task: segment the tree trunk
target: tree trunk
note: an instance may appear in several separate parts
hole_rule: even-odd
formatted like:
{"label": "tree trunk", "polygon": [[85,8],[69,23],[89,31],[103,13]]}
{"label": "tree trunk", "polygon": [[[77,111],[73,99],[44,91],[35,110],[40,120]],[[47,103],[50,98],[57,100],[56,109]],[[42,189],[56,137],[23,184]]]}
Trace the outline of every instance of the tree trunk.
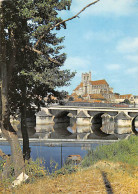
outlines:
{"label": "tree trunk", "polygon": [[[11,147],[11,151],[12,155],[11,157],[13,164],[15,176],[18,176],[24,169],[24,163],[22,155],[22,151],[19,143],[17,135],[10,122],[9,106],[8,101],[8,89],[11,72],[8,72],[8,68],[6,62],[6,47],[5,43],[4,24],[4,20],[2,16],[2,3],[0,0],[0,70],[1,92],[2,110],[2,117],[1,126],[2,132],[8,141]],[[5,175],[7,173],[2,173]],[[4,169],[4,172],[5,172],[6,169]],[[13,65],[15,64],[10,64]]]}
{"label": "tree trunk", "polygon": [[0,129],[1,127],[2,113],[2,102],[1,95],[2,97],[1,92],[2,80],[2,76],[1,78],[2,75],[1,73],[2,71],[2,25],[1,27],[2,19],[2,15],[1,11],[2,3],[0,0]]}
{"label": "tree trunk", "polygon": [[27,129],[26,114],[26,108],[25,103],[22,107],[21,112],[21,130],[23,141],[23,155],[24,161],[27,160],[31,159],[30,158],[30,151],[29,142],[29,138]]}

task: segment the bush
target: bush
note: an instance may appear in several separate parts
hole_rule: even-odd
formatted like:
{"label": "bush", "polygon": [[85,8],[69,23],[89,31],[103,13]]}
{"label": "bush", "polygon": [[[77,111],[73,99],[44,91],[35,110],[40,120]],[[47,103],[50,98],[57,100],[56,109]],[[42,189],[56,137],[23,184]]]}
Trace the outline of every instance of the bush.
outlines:
{"label": "bush", "polygon": [[34,179],[40,177],[38,178],[46,176],[48,174],[44,166],[43,160],[38,158],[38,159],[35,160],[37,161],[34,161],[30,159],[29,164],[26,164],[25,171],[25,172],[29,177],[29,181],[32,182],[33,182]]}
{"label": "bush", "polygon": [[53,176],[63,175],[68,174],[70,174],[77,171],[78,167],[79,166],[71,165],[64,165],[63,168],[60,169],[54,172]]}
{"label": "bush", "polygon": [[0,159],[0,174],[2,172],[4,164],[6,161],[1,158]]}
{"label": "bush", "polygon": [[105,160],[122,162],[127,163],[133,166],[138,166],[138,137],[136,136],[132,136],[127,140],[122,140],[116,143],[115,143],[108,145],[99,146],[95,151],[91,150],[83,160],[81,164],[83,168],[84,167],[87,167],[91,165],[100,160]]}

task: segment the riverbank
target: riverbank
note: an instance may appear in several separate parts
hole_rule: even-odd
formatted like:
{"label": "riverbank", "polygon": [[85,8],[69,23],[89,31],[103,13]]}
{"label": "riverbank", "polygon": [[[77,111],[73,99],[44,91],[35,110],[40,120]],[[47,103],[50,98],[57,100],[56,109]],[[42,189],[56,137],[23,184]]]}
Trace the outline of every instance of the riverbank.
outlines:
{"label": "riverbank", "polygon": [[132,168],[129,166],[125,164],[108,162],[104,161],[99,161],[101,162],[98,162],[94,165],[85,169],[78,169],[78,171],[70,174],[64,174],[66,175],[61,174],[57,176],[52,177],[48,176],[44,178],[38,179],[33,183],[28,184],[24,184],[21,186],[15,189],[4,191],[4,193],[29,194],[29,193],[34,194],[38,193],[41,194],[45,194],[45,193],[49,194],[66,193],[70,193],[74,194],[79,193],[97,193],[104,194],[108,193],[113,194],[111,193],[117,194],[119,193],[124,194],[129,193],[133,194],[137,194],[138,192],[138,168]]}
{"label": "riverbank", "polygon": [[[118,194],[119,193],[123,194],[127,193],[136,194],[138,193],[138,136],[132,136],[127,140],[122,140],[116,143],[110,145],[106,145],[99,147],[94,151],[90,151],[86,157],[82,161],[80,166],[75,166],[65,167],[55,172],[51,175],[46,174],[42,172],[38,174],[40,176],[32,177],[29,181],[28,179],[29,183],[25,183],[17,188],[13,188],[9,190],[2,188],[0,192],[7,193],[21,193],[25,194],[32,193],[47,193],[51,194],[56,193],[100,193],[100,194],[105,193],[110,193],[110,194],[114,193]],[[39,169],[39,172],[43,170]]]}

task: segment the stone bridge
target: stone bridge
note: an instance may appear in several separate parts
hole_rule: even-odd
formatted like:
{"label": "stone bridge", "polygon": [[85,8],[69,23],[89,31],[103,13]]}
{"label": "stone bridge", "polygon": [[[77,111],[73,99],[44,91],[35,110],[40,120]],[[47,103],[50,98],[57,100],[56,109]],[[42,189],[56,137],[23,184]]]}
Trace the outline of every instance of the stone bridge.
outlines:
{"label": "stone bridge", "polygon": [[73,127],[75,124],[77,127],[77,132],[87,132],[91,131],[90,126],[99,126],[101,131],[108,134],[124,134],[133,133],[138,134],[138,108],[127,108],[105,107],[95,107],[65,106],[51,106],[47,108],[42,108],[41,111],[36,114],[36,125],[42,124],[45,125],[56,123],[69,123],[69,125]]}

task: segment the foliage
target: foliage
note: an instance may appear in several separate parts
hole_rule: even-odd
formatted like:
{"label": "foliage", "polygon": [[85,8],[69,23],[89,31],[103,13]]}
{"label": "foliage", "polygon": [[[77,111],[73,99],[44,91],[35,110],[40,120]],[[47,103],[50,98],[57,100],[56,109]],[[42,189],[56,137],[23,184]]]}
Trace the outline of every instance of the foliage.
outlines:
{"label": "foliage", "polygon": [[53,176],[63,175],[68,174],[70,174],[77,171],[78,170],[78,166],[74,165],[64,165],[63,168],[60,169],[54,172]]}
{"label": "foliage", "polygon": [[6,160],[1,159],[1,156],[0,159],[0,172],[1,174],[5,161]]}
{"label": "foliage", "polygon": [[26,164],[25,171],[25,173],[29,176],[29,180],[33,180],[38,177],[39,177],[39,178],[47,175],[47,171],[45,169],[43,160],[39,158],[37,158],[36,161],[34,161],[31,159],[30,159],[28,164]]}
{"label": "foliage", "polygon": [[89,151],[88,155],[84,158],[81,164],[84,168],[85,167],[89,166],[95,163],[100,160],[107,160],[116,162],[120,162],[127,163],[133,166],[138,166],[138,137],[136,136],[132,136],[127,140],[122,140],[116,143],[115,143],[108,145],[104,145],[97,148],[96,148],[95,152],[94,150]]}
{"label": "foliage", "polygon": [[[52,160],[50,160],[50,169],[52,174],[54,174],[58,168],[58,163]],[[48,169],[48,171],[49,171],[49,170]],[[50,173],[49,172],[49,174],[50,174]]]}
{"label": "foliage", "polygon": [[118,93],[113,93],[116,95],[121,95]]}
{"label": "foliage", "polygon": [[[35,104],[38,108],[42,105],[44,105],[44,97],[51,94],[60,98],[62,92],[57,91],[57,87],[66,86],[68,85],[70,80],[75,74],[70,72],[69,70],[61,70],[66,58],[66,54],[61,52],[63,46],[60,44],[64,41],[64,37],[59,38],[56,33],[57,32],[52,30],[57,23],[62,21],[61,17],[58,16],[58,12],[63,10],[67,10],[70,8],[71,2],[70,0],[47,0],[43,1],[39,0],[35,1],[25,0],[15,0],[9,1],[3,3],[4,15],[5,20],[4,23],[5,32],[6,48],[7,52],[6,53],[7,64],[9,63],[12,47],[12,39],[15,39],[16,54],[16,58],[13,71],[12,78],[10,85],[10,90],[9,97],[11,110],[12,114],[17,108],[21,109],[24,103],[26,106],[27,110],[34,109],[34,106],[32,109],[32,104]],[[55,29],[59,30],[66,27],[65,21]],[[11,31],[13,36],[11,38]]]}
{"label": "foliage", "polygon": [[69,97],[69,101],[74,101],[74,99],[71,95],[71,97]]}
{"label": "foliage", "polygon": [[[71,70],[65,70],[61,69],[66,59],[66,54],[62,52],[63,47],[62,43],[65,37],[58,37],[56,32],[62,28],[66,28],[66,24],[59,15],[59,11],[70,9],[71,1],[69,0],[21,0],[14,0],[12,1],[4,1],[2,5],[2,19],[3,29],[1,34],[3,34],[4,44],[6,52],[2,53],[5,60],[6,68],[3,70],[7,76],[3,80],[7,80],[6,84],[2,84],[8,92],[6,106],[4,107],[8,107],[8,114],[12,114],[15,115],[18,109],[21,114],[21,129],[23,140],[23,151],[24,159],[29,159],[30,155],[28,135],[27,133],[26,118],[35,114],[35,112],[39,111],[41,106],[45,106],[45,102],[44,99],[47,95],[52,94],[60,99],[62,92],[59,92],[57,88],[69,85],[70,83],[70,79],[76,74],[69,71]],[[60,25],[55,25],[61,21]]]}
{"label": "foliage", "polygon": [[6,160],[1,158],[0,156],[0,177],[1,183],[0,181],[1,185],[0,183],[0,189],[2,187],[6,189],[10,186],[15,179],[14,174],[14,169],[13,164],[10,164],[9,169],[10,167],[10,172],[8,174],[10,175],[6,178],[7,177],[3,178],[2,179],[2,174],[5,166],[6,164]]}
{"label": "foliage", "polygon": [[127,99],[126,98],[123,102],[123,103],[128,104],[130,104],[130,101]]}
{"label": "foliage", "polygon": [[[44,164],[42,159],[38,158],[37,157],[36,161],[34,161],[30,159],[28,164],[25,165],[25,173],[30,177],[27,180],[28,183],[33,183],[37,178],[41,179],[39,178],[44,177],[49,173],[45,170]],[[4,179],[2,179],[2,181],[0,185],[0,190],[1,192],[1,188],[6,189],[7,192],[9,187],[10,188],[12,183],[15,179],[15,177],[11,174],[8,178]],[[5,162],[4,160],[0,160],[0,175],[1,175],[4,164],[5,166]],[[11,169],[13,168],[11,164]]]}

